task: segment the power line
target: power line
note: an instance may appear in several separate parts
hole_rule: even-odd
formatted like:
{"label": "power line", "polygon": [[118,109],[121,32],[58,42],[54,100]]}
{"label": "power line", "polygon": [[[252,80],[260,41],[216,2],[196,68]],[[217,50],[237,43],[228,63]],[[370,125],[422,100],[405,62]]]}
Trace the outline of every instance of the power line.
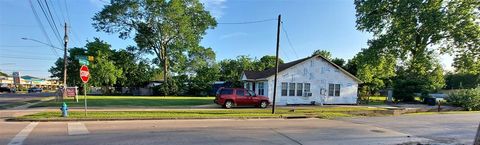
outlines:
{"label": "power line", "polygon": [[75,39],[80,45],[81,43],[81,39],[80,41],[81,37],[80,38],[78,34],[77,36],[77,34],[72,28],[71,23],[70,25],[70,29],[68,29],[72,32],[73,36],[77,39]]}
{"label": "power line", "polygon": [[60,13],[64,21],[65,23],[66,21],[65,16],[63,10],[63,9],[60,3],[62,2],[58,0],[57,2],[56,0],[58,8],[60,9]]}
{"label": "power line", "polygon": [[55,59],[59,59],[57,58],[49,58],[51,59],[47,58],[37,58],[23,57],[19,57],[5,56],[0,56],[3,58],[19,59],[23,59],[34,60],[40,60],[47,61],[51,61]]}
{"label": "power line", "polygon": [[[288,53],[284,53],[286,52],[282,49],[280,49],[282,53],[286,58],[287,60],[291,60],[290,59],[286,54]],[[285,59],[285,61],[286,61],[286,60]]]}
{"label": "power line", "polygon": [[60,38],[63,38],[59,36],[61,36],[57,27],[57,24],[56,24],[51,12],[47,1],[45,0],[44,0],[46,7],[52,23],[53,23],[54,28],[55,26],[56,35],[57,33],[60,39],[58,40],[60,40],[60,44],[62,44],[63,41],[61,41],[62,39]]}
{"label": "power line", "polygon": [[276,18],[272,19],[268,19],[253,21],[236,22],[221,22],[216,24],[235,24],[233,25],[238,24],[248,24],[259,23],[271,21],[276,21],[277,19]]}
{"label": "power line", "polygon": [[[52,4],[51,7],[52,7],[53,15],[56,15],[54,16],[58,19],[57,20],[59,23],[60,25],[62,22],[61,20],[63,20],[59,18],[59,14],[58,14],[56,9],[55,8],[54,4]],[[46,0],[45,1],[45,3],[47,3]],[[66,21],[63,21],[63,23],[64,22]]]}
{"label": "power line", "polygon": [[62,44],[61,39],[59,35],[58,30],[54,29],[56,28],[56,26],[54,27],[52,23],[53,22],[50,22],[49,18],[47,14],[47,13],[43,7],[43,6],[39,0],[37,0],[37,2],[41,9],[49,25],[53,32],[60,44],[60,45]]}
{"label": "power line", "polygon": [[[40,28],[41,28],[42,32],[46,38],[49,45],[50,44],[52,46],[53,46],[51,41],[47,33],[46,34],[46,30],[45,30],[43,25],[34,7],[32,2],[30,1],[32,0],[29,0],[29,2],[33,12],[38,24],[39,24]],[[55,51],[53,47],[51,47],[52,50],[56,56],[59,56],[57,52]]]}
{"label": "power line", "polygon": [[71,25],[70,17],[68,7],[67,2],[68,1],[64,0],[65,7],[67,19],[69,24]]}
{"label": "power line", "polygon": [[26,46],[12,45],[0,45],[0,49],[2,47],[45,47],[43,46],[32,46],[34,45],[30,46]]}
{"label": "power line", "polygon": [[[295,55],[297,58],[298,59],[299,58],[291,42],[288,34],[286,30],[282,24],[281,27],[283,31],[284,32],[287,39],[288,43],[290,47],[293,51]],[[283,20],[281,23],[283,24]]]}

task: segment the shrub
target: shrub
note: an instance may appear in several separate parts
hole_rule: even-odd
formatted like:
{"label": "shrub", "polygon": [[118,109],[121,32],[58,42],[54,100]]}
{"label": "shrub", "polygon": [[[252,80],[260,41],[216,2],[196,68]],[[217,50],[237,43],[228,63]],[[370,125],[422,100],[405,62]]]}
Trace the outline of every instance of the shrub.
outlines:
{"label": "shrub", "polygon": [[455,106],[463,107],[465,109],[469,111],[476,110],[480,110],[480,87],[478,88],[472,89],[468,89],[458,90],[451,93],[450,93],[448,99],[447,97],[447,101],[451,104]]}

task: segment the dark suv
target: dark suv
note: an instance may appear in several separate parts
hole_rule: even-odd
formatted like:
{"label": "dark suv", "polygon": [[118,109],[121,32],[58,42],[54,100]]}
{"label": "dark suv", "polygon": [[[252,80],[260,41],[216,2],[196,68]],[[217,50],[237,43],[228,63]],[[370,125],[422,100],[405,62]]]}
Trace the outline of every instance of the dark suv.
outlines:
{"label": "dark suv", "polygon": [[222,106],[226,108],[230,108],[234,106],[254,106],[262,108],[265,108],[269,105],[269,101],[268,97],[262,96],[257,96],[253,91],[241,88],[221,88],[216,92],[216,97],[214,101],[217,104]]}

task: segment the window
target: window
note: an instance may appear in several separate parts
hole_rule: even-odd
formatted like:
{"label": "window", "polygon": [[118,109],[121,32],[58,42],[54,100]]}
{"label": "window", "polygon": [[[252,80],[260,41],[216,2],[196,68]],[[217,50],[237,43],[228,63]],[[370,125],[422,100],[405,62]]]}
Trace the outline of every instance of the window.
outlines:
{"label": "window", "polygon": [[289,96],[295,96],[295,83],[289,83]]}
{"label": "window", "polygon": [[250,90],[248,90],[246,96],[256,96],[254,92]]}
{"label": "window", "polygon": [[328,92],[328,96],[340,96],[340,84],[329,84]]}
{"label": "window", "polygon": [[334,84],[329,84],[328,92],[328,96],[334,96]]}
{"label": "window", "polygon": [[282,82],[282,85],[281,96],[287,96],[287,93],[288,83]]}
{"label": "window", "polygon": [[297,89],[296,87],[297,91],[297,96],[303,96],[303,83],[297,83]]}
{"label": "window", "polygon": [[223,95],[228,95],[233,94],[233,90],[231,89],[221,89],[220,94]]}
{"label": "window", "polygon": [[306,96],[311,96],[310,87],[310,83],[304,83],[304,91]]}
{"label": "window", "polygon": [[252,88],[251,89],[252,85],[251,82],[246,82],[244,86],[245,89],[247,89],[251,90]]}
{"label": "window", "polygon": [[335,84],[335,96],[340,96],[340,84]]}
{"label": "window", "polygon": [[244,96],[244,92],[246,91],[243,90],[236,90],[236,95],[239,96]]}
{"label": "window", "polygon": [[260,95],[264,95],[264,82],[259,82],[258,85],[258,94]]}

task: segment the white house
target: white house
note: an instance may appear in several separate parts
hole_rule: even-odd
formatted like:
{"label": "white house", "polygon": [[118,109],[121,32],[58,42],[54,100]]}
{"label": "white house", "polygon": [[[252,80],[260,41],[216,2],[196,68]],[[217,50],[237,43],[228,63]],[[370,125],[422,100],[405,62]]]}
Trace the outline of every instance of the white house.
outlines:
{"label": "white house", "polygon": [[[279,65],[278,72],[276,103],[277,105],[298,104],[357,104],[357,96],[358,84],[362,82],[357,78],[332,62],[319,55],[309,57]],[[273,95],[275,68],[262,71],[244,71],[241,79],[244,83],[244,87],[253,91],[257,94],[267,96],[273,101]]]}

